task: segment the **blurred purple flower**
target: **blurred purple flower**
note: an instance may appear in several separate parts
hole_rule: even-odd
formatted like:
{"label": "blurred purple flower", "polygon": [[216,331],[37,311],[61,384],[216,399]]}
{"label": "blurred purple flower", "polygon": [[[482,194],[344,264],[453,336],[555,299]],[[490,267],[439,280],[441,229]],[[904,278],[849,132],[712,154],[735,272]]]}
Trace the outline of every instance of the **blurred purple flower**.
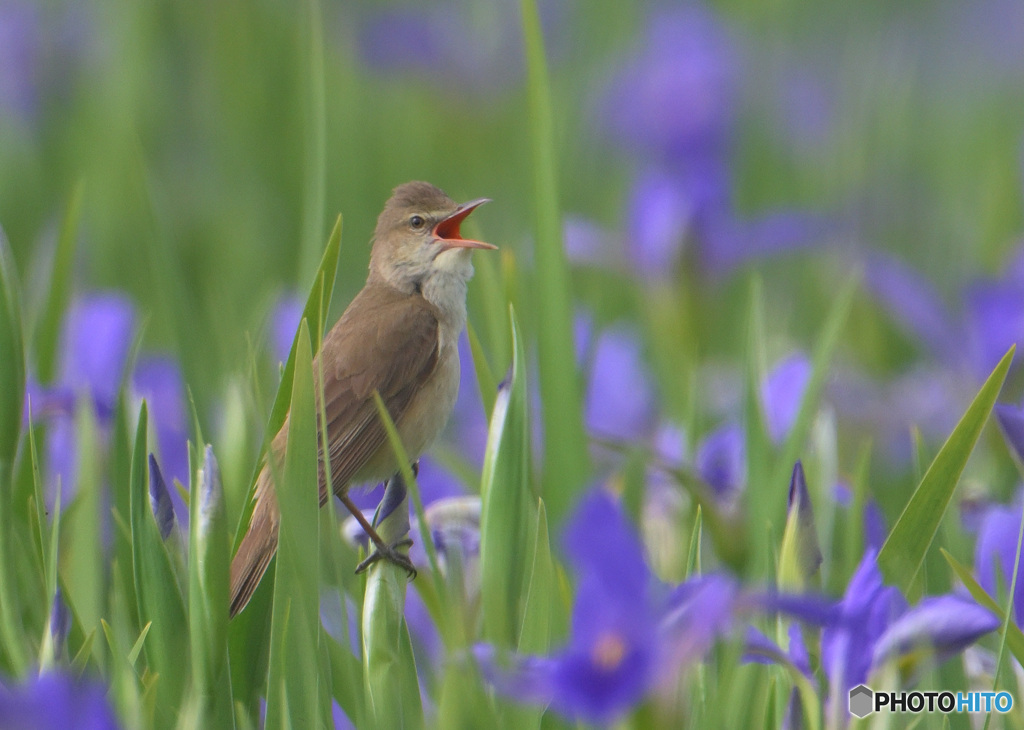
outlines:
{"label": "blurred purple flower", "polygon": [[734,125],[737,72],[739,63],[736,49],[724,26],[711,10],[697,2],[682,7],[660,8],[652,13],[635,51],[609,85],[603,107],[605,124],[614,141],[627,150],[679,169],[702,166],[700,161],[719,159]]}
{"label": "blurred purple flower", "polygon": [[[1010,587],[1021,525],[1022,508],[1019,504],[1012,506],[994,504],[986,508],[981,518],[975,550],[974,567],[979,583],[992,596],[997,595],[997,589],[1000,584],[1008,591]],[[1017,565],[1018,578],[1013,599],[1015,622],[1019,625],[1024,624],[1024,554]]]}
{"label": "blurred purple flower", "polygon": [[1024,408],[1018,406],[1000,403],[995,405],[995,414],[1002,430],[1006,442],[1020,462],[1024,464]]}
{"label": "blurred purple flower", "polygon": [[661,170],[644,170],[634,181],[627,210],[626,236],[629,262],[635,272],[645,279],[654,281],[671,279],[685,242],[691,236],[696,210],[695,201],[704,198],[699,193],[682,184],[673,176]]}
{"label": "blurred purple flower", "polygon": [[778,444],[784,441],[796,420],[806,388],[810,380],[812,368],[809,360],[803,353],[797,352],[780,361],[767,376],[761,386],[761,395],[768,432],[773,441]]}
{"label": "blurred purple flower", "polygon": [[867,281],[869,290],[903,327],[929,349],[934,356],[955,370],[967,370],[978,380],[986,378],[1011,345],[1024,346],[1024,249],[1020,249],[1005,266],[1003,274],[997,278],[976,280],[967,286],[958,311],[952,311],[945,306],[931,284],[922,276],[900,262],[877,253],[868,256]]}
{"label": "blurred purple flower", "polygon": [[64,321],[60,346],[61,362],[59,382],[76,393],[85,393],[91,396],[99,418],[108,418],[113,412],[124,376],[133,335],[135,316],[134,306],[126,296],[115,293],[104,293],[83,298],[70,307]]}
{"label": "blurred purple flower", "polygon": [[588,219],[578,216],[566,215],[563,226],[563,237],[566,254],[569,260],[576,264],[606,266],[618,265],[618,244],[613,234]]}
{"label": "blurred purple flower", "polygon": [[297,293],[285,293],[279,297],[273,308],[270,324],[270,333],[272,353],[276,363],[284,364],[287,360],[302,317],[304,302]]}
{"label": "blurred purple flower", "polygon": [[[578,581],[569,644],[551,657],[517,657],[511,669],[501,668],[491,647],[478,646],[476,654],[485,676],[503,693],[529,703],[548,703],[560,714],[593,722],[610,722],[640,700],[650,689],[657,676],[656,659],[659,648],[656,611],[651,590],[651,576],[644,558],[642,545],[620,506],[601,490],[594,491],[579,505],[566,531],[565,546]],[[593,539],[596,527],[600,525],[601,539]]]}
{"label": "blurred purple flower", "polygon": [[968,286],[965,296],[965,307],[967,330],[971,339],[971,364],[978,379],[986,377],[1005,354],[1011,345],[1016,345],[1019,351],[1024,345],[1024,279],[1005,277],[999,280],[979,281]]}
{"label": "blurred purple flower", "polygon": [[[861,516],[864,539],[864,545],[866,549],[880,550],[887,536],[885,521],[880,509],[873,497],[868,497]],[[853,505],[853,494],[847,485],[840,483],[834,486],[834,497],[838,505],[848,511]],[[850,519],[858,519],[856,515],[850,515]]]}
{"label": "blurred purple flower", "polygon": [[585,423],[590,432],[599,436],[624,441],[632,441],[647,435],[653,427],[655,415],[654,394],[650,376],[643,360],[639,337],[625,325],[616,325],[603,331],[598,338],[590,370],[590,375],[585,402]]}
{"label": "blurred purple flower", "polygon": [[896,588],[883,586],[881,574],[876,565],[876,552],[868,549],[851,579],[839,606],[840,616],[838,621],[825,627],[822,636],[822,665],[830,679],[835,697],[844,697],[849,688],[866,681],[872,665],[874,648],[879,639],[891,623],[906,610],[906,602]]}
{"label": "blurred purple flower", "polygon": [[716,574],[697,578],[675,588],[667,596],[648,568],[642,545],[620,504],[600,488],[583,498],[566,528],[565,546],[577,583],[569,644],[551,656],[512,656],[508,665],[501,662],[492,646],[476,646],[475,654],[485,677],[502,693],[524,702],[546,704],[562,715],[596,723],[609,723],[632,708],[659,683],[671,683],[678,672],[704,655],[722,632],[729,628],[738,591],[734,580]]}
{"label": "blurred purple flower", "polygon": [[729,212],[704,222],[697,236],[703,266],[712,273],[725,274],[744,263],[820,246],[835,240],[841,229],[835,220],[823,214],[794,209],[782,209],[751,218],[740,219]]}
{"label": "blurred purple flower", "polygon": [[878,639],[874,647],[872,662],[873,666],[879,666],[889,659],[902,656],[922,646],[932,647],[940,660],[962,651],[984,635],[998,628],[999,620],[992,612],[969,599],[951,594],[925,598],[893,622]]}
{"label": "blurred purple flower", "polygon": [[[358,32],[358,50],[362,61],[369,68],[384,74],[411,74],[430,82],[453,97],[488,96],[504,90],[522,77],[522,45],[517,33],[508,33],[508,28],[518,26],[518,9],[515,3],[499,2],[481,6],[458,0],[429,5],[410,3],[364,13]],[[557,24],[557,6],[547,3],[541,6],[541,21],[549,41]]]}
{"label": "blurred purple flower", "polygon": [[712,487],[719,499],[728,500],[736,496],[746,483],[745,441],[742,429],[738,423],[729,422],[719,427],[704,437],[697,445],[695,460],[695,467],[702,480]]}
{"label": "blurred purple flower", "polygon": [[60,661],[66,648],[65,644],[71,625],[70,609],[63,597],[59,584],[56,589],[51,609],[49,621],[49,627],[54,649],[54,658]]}
{"label": "blurred purple flower", "polygon": [[0,5],[0,119],[7,117],[26,120],[34,116],[38,105],[38,91],[37,84],[42,51],[42,23],[40,7],[30,2],[5,2]]}
{"label": "blurred purple flower", "polygon": [[[119,393],[127,373],[128,358],[134,336],[135,310],[131,301],[120,293],[101,293],[80,298],[73,302],[65,316],[61,331],[59,374],[55,383],[45,386],[34,382],[29,384],[30,404],[33,420],[45,419],[49,423],[46,446],[47,498],[52,501],[58,480],[73,495],[77,482],[77,437],[74,418],[78,399],[86,398],[94,408],[101,439],[105,439],[113,421]],[[156,445],[172,477],[188,485],[187,426],[184,402],[184,384],[176,364],[167,356],[142,357],[131,376],[132,396],[147,400],[157,439]],[[187,509],[182,501],[171,497],[180,519],[187,519]]]}
{"label": "blurred purple flower", "polygon": [[[168,356],[147,356],[139,359],[132,375],[132,388],[136,399],[146,399],[148,411],[153,415],[156,443],[163,468],[170,483],[176,480],[185,485],[190,484],[188,448],[188,423],[185,406],[186,398],[185,387],[181,372],[176,362]],[[179,522],[188,524],[188,509],[176,490],[172,490],[172,503]]]}
{"label": "blurred purple flower", "polygon": [[865,284],[867,289],[890,313],[905,330],[919,340],[936,355],[944,359],[953,358],[962,346],[962,337],[957,331],[953,316],[932,284],[919,274],[898,260],[880,253],[872,253],[867,258],[865,269]]}
{"label": "blurred purple flower", "polygon": [[766,664],[770,663],[783,664],[791,664],[808,677],[812,677],[809,655],[803,637],[800,625],[796,623],[791,623],[788,630],[789,646],[785,652],[774,642],[753,626],[748,626],[744,642],[744,651],[743,660]]}
{"label": "blurred purple flower", "polygon": [[0,679],[0,725],[6,730],[63,730],[67,728],[75,728],[79,730],[110,730],[118,727],[115,715],[107,698],[107,688],[98,682],[79,680],[63,673],[46,673],[31,677],[22,684],[10,684]]}

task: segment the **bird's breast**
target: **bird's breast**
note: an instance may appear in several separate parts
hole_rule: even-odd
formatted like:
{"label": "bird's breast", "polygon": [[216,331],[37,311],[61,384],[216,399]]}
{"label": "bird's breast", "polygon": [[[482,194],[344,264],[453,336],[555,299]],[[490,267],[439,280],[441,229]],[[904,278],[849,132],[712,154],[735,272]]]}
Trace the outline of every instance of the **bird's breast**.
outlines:
{"label": "bird's breast", "polygon": [[[429,447],[443,430],[453,410],[459,389],[460,367],[456,333],[449,337],[442,329],[441,350],[436,368],[410,403],[408,408],[396,424],[403,445],[410,459],[415,460]],[[389,444],[385,443],[356,475],[353,482],[378,481],[389,478],[400,469]]]}

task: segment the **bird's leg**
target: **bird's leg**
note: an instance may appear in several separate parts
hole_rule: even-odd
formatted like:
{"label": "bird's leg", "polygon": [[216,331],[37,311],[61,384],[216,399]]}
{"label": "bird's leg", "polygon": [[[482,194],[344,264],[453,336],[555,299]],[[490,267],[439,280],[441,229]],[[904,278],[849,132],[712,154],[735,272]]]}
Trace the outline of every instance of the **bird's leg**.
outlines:
{"label": "bird's leg", "polygon": [[[338,497],[356,519],[375,546],[375,551],[357,566],[356,573],[361,573],[378,560],[383,558],[405,570],[410,579],[414,579],[418,573],[406,554],[399,552],[397,548],[411,546],[413,541],[409,538],[405,537],[389,545],[384,541],[358,508],[354,505],[345,493]],[[402,478],[397,474],[395,478]]]}

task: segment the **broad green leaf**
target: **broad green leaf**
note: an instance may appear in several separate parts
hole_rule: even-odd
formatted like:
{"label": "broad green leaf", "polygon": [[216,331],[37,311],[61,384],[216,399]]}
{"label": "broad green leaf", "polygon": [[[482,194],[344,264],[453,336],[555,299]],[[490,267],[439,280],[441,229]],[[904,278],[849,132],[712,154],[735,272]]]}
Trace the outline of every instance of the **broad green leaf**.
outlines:
{"label": "broad green leaf", "polygon": [[155,686],[156,720],[159,727],[173,727],[177,710],[182,699],[190,666],[186,640],[188,631],[183,598],[166,544],[162,539],[151,508],[147,442],[148,411],[144,401],[140,409],[131,465],[131,488],[130,501],[133,569],[140,625],[152,624],[145,646],[148,669],[160,676]]}
{"label": "broad green leaf", "polygon": [[877,563],[887,583],[895,585],[908,592],[916,577],[970,455],[991,412],[1013,358],[1015,348],[1011,347],[984,384],[952,433],[934,459],[879,552]]}
{"label": "broad green leaf", "polygon": [[308,322],[303,318],[293,351],[294,365],[287,445],[283,468],[275,480],[280,519],[270,643],[271,647],[267,697],[267,729],[317,727],[320,715],[319,649],[319,532],[318,451],[312,364],[312,347]]}
{"label": "broad green leaf", "polygon": [[553,612],[557,599],[557,591],[555,569],[550,548],[548,531],[547,516],[543,500],[538,500],[536,524],[532,541],[532,562],[525,589],[526,596],[523,612],[523,625],[519,635],[518,651],[522,654],[546,654],[551,646]]}
{"label": "broad green leaf", "polygon": [[72,278],[76,240],[81,213],[84,190],[84,182],[80,180],[73,189],[60,229],[54,254],[46,296],[36,331],[34,345],[37,373],[41,382],[49,383],[53,380],[56,364],[56,352],[62,319],[72,290]]}
{"label": "broad green leaf", "polygon": [[[106,585],[104,578],[101,518],[101,501],[102,479],[98,428],[90,399],[82,398],[77,405],[75,421],[76,444],[78,457],[76,470],[77,486],[74,498],[62,515],[59,570],[68,602],[86,632],[99,629],[98,623],[104,608]],[[59,485],[60,490],[71,490],[75,485]],[[104,651],[98,641],[93,648],[98,652]]]}
{"label": "broad green leaf", "polygon": [[531,489],[529,449],[530,445],[525,360],[514,312],[509,308],[514,350],[510,372],[500,387],[491,418],[481,481],[481,527],[480,572],[484,638],[502,649],[518,646],[525,576],[528,568],[524,549],[536,529],[535,496]]}
{"label": "broad green leaf", "polygon": [[329,655],[333,697],[356,727],[363,727],[365,712],[362,663],[347,647],[342,646],[328,635],[323,635]]}
{"label": "broad green leaf", "polygon": [[535,271],[537,310],[542,314],[537,318],[539,381],[544,429],[543,495],[554,523],[560,523],[589,477],[590,467],[582,414],[582,391],[575,356],[571,288],[567,259],[563,248],[554,121],[542,30],[535,0],[524,0],[520,3],[526,57],[528,109],[535,197]]}

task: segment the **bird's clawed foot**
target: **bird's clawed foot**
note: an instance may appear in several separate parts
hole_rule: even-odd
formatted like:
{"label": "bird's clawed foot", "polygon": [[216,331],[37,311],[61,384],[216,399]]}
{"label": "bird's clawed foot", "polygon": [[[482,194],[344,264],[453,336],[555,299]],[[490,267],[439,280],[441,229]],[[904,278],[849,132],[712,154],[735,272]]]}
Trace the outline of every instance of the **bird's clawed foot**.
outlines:
{"label": "bird's clawed foot", "polygon": [[409,579],[413,580],[417,575],[417,571],[406,554],[399,552],[397,548],[410,546],[414,543],[410,538],[406,537],[390,545],[382,543],[375,545],[375,550],[355,568],[356,575],[364,572],[373,564],[379,560],[383,559],[405,570]]}

